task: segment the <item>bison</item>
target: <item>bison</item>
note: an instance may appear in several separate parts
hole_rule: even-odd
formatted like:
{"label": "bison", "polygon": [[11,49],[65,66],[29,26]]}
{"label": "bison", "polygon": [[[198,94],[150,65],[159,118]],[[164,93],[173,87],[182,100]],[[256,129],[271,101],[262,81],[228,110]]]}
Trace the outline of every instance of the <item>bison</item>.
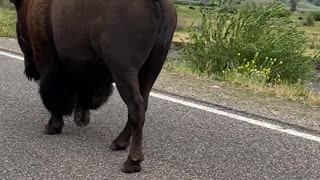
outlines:
{"label": "bison", "polygon": [[113,140],[111,146],[112,150],[124,150],[130,145],[129,155],[123,166],[122,171],[129,173],[141,171],[141,163],[144,159],[142,144],[143,130],[150,92],[163,66],[171,44],[177,21],[177,16],[174,4],[169,0],[10,0],[15,6],[17,17],[16,32],[19,45],[24,55],[25,74],[28,79],[39,82],[39,94],[44,105],[51,114],[49,121],[45,128],[45,134],[60,134],[64,126],[63,117],[74,114],[74,122],[81,127],[88,125],[90,118],[90,110],[96,110],[104,104],[112,92],[112,84],[115,83],[121,97],[127,106],[128,114],[128,120],[123,130],[117,138]]}

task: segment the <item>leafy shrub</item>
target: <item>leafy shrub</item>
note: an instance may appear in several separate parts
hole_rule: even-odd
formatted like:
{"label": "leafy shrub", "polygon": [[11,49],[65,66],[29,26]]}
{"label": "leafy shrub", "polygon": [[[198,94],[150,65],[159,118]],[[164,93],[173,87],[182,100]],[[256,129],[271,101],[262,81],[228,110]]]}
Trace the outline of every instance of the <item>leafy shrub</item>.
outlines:
{"label": "leafy shrub", "polygon": [[[194,72],[209,75],[218,74],[222,75],[225,71],[236,71],[243,74],[263,72],[266,78],[265,83],[275,83],[279,81],[285,81],[289,83],[294,83],[306,80],[311,77],[313,69],[313,59],[303,55],[307,42],[307,38],[303,33],[298,31],[296,25],[290,18],[279,16],[285,11],[280,3],[274,2],[263,8],[259,7],[248,9],[239,9],[235,14],[231,14],[224,11],[219,11],[219,8],[201,9],[202,19],[202,24],[201,31],[197,31],[191,27],[190,30],[190,42],[184,49],[182,56],[188,65]],[[240,68],[246,67],[246,70]]]}
{"label": "leafy shrub", "polygon": [[287,18],[291,16],[292,14],[292,12],[290,10],[286,9],[283,10],[278,13],[278,17],[280,18],[283,17],[287,17]]}
{"label": "leafy shrub", "polygon": [[314,26],[315,20],[313,15],[309,14],[308,15],[306,18],[305,22],[302,24],[305,26]]}
{"label": "leafy shrub", "polygon": [[316,11],[318,12],[314,12],[310,13],[313,15],[315,21],[320,21],[320,11]]}

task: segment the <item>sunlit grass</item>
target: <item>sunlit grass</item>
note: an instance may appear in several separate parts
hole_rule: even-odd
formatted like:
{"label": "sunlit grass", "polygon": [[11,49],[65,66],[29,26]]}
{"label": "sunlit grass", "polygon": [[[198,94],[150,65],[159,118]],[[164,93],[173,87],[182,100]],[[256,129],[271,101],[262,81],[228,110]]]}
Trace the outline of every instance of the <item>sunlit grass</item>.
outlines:
{"label": "sunlit grass", "polygon": [[14,10],[5,9],[1,9],[0,7],[0,37],[15,37],[16,35],[16,27],[15,29],[16,21],[16,15]]}

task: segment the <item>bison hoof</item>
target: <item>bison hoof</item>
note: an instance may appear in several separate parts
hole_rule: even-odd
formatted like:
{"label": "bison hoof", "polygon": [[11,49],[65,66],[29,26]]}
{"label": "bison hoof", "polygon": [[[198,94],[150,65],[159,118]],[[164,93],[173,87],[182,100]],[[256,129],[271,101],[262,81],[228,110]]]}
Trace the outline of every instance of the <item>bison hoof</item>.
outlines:
{"label": "bison hoof", "polygon": [[82,127],[84,127],[88,125],[90,121],[90,112],[89,110],[77,109],[76,109],[74,113],[74,122],[77,126]]}
{"label": "bison hoof", "polygon": [[133,161],[129,159],[127,159],[124,163],[123,168],[121,170],[122,172],[127,173],[133,173],[140,172],[142,168],[141,167],[141,161],[137,160],[139,161]]}
{"label": "bison hoof", "polygon": [[110,149],[111,149],[115,151],[122,150],[126,150],[128,147],[129,146],[129,142],[122,142],[118,143],[120,142],[113,141],[111,145],[110,144]]}
{"label": "bison hoof", "polygon": [[47,124],[45,127],[44,134],[51,135],[58,134],[62,133],[63,126],[56,126],[56,127],[52,125]]}

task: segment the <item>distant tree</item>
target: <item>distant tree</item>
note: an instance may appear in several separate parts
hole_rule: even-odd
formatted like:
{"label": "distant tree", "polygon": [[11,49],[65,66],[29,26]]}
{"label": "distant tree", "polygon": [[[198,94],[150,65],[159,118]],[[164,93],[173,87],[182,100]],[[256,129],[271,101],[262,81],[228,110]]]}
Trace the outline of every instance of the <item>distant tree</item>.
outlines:
{"label": "distant tree", "polygon": [[291,5],[291,10],[292,12],[297,11],[297,5],[299,1],[300,3],[300,0],[290,0],[290,2],[289,2]]}

